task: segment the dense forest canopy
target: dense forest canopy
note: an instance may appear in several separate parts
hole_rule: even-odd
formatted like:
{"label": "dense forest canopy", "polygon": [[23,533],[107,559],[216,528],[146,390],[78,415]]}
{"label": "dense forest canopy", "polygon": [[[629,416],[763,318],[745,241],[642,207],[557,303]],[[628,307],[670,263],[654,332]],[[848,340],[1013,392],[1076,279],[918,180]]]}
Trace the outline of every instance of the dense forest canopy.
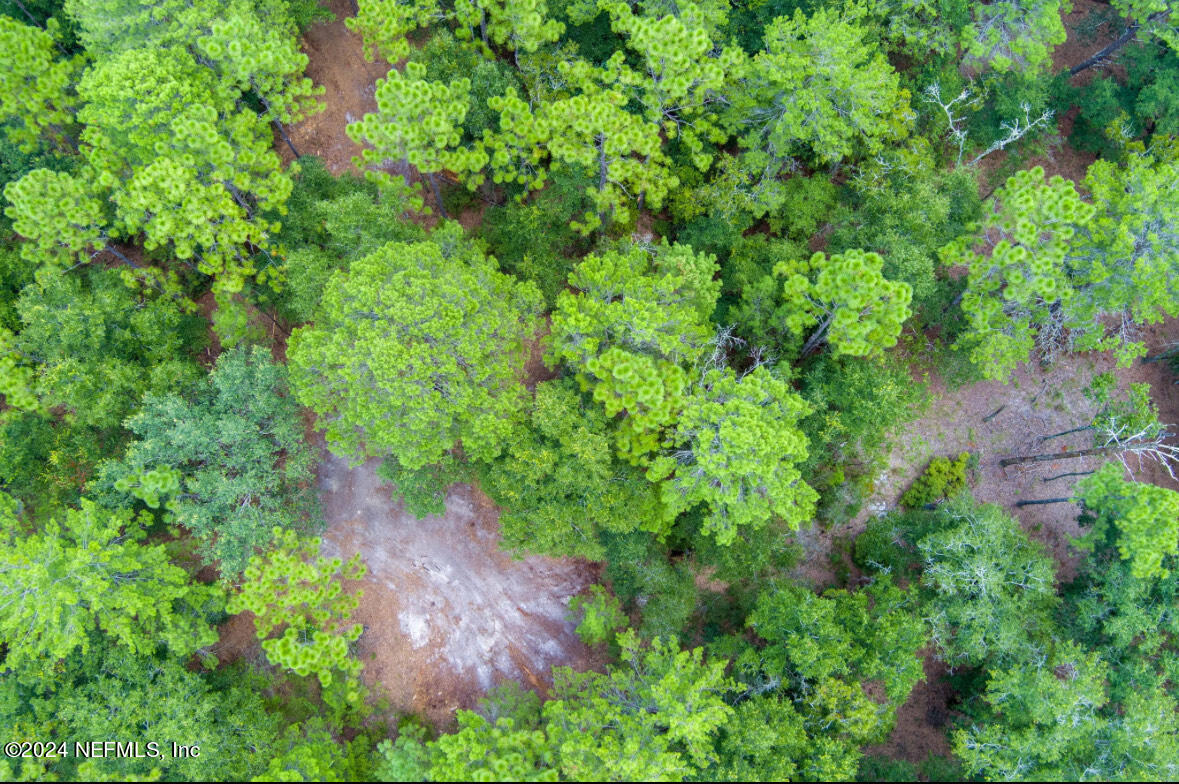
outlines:
{"label": "dense forest canopy", "polygon": [[[16,780],[421,781],[482,780],[1179,780],[1179,444],[1177,440],[1179,349],[1179,3],[1165,0],[358,0],[45,0],[0,0],[0,736],[0,777]],[[560,619],[525,615],[530,630],[483,637],[445,604],[469,558],[539,577],[524,589],[561,605]],[[427,628],[471,646],[498,669],[474,685],[422,642]],[[433,668],[426,683],[374,663],[392,638],[411,641]],[[393,541],[393,525],[436,540],[431,556],[373,548],[365,514]],[[337,495],[367,476],[379,487],[343,512]],[[389,559],[410,561],[423,580],[391,583]],[[430,617],[399,615],[395,602],[418,593]],[[106,739],[151,752],[81,753]],[[470,518],[470,542],[434,526]],[[480,576],[479,600],[502,587]],[[522,651],[546,650],[543,670]]]}

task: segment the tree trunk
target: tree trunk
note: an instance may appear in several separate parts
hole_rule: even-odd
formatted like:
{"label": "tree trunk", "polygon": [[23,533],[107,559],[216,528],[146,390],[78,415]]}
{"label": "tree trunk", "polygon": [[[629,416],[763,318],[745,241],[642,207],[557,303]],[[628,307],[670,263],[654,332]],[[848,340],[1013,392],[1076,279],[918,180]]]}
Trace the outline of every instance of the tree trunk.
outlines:
{"label": "tree trunk", "polygon": [[1095,474],[1095,471],[1083,471],[1081,472],[1071,472],[1059,474],[1055,476],[1041,479],[1041,481],[1045,483],[1059,479],[1074,476],[1083,476]]}
{"label": "tree trunk", "polygon": [[1092,430],[1094,426],[1092,425],[1088,425],[1084,426],[1078,427],[1041,437],[1040,441],[1043,442],[1058,437],[1082,431]]}
{"label": "tree trunk", "polygon": [[607,170],[605,146],[605,141],[604,136],[600,134],[598,138],[599,160],[599,191],[604,190],[607,180]]}
{"label": "tree trunk", "polygon": [[142,269],[143,265],[137,263],[118,250],[111,244],[107,244],[103,249],[115,256],[129,266],[136,269]]}
{"label": "tree trunk", "polygon": [[1036,505],[1041,505],[1066,502],[1070,502],[1072,499],[1068,497],[1060,497],[1056,498],[1035,500],[1023,500],[1019,501],[1014,504],[1017,507]]}
{"label": "tree trunk", "polygon": [[[1134,22],[1128,26],[1120,36],[1101,50],[1069,70],[1069,75],[1073,76],[1103,61],[1128,43],[1141,28],[1141,24]],[[1168,10],[1155,13],[1146,19],[1147,23],[1160,20],[1171,12]]]}
{"label": "tree trunk", "polygon": [[441,216],[446,219],[450,217],[445,209],[435,173],[429,173],[425,175],[436,201]]}
{"label": "tree trunk", "polygon": [[829,314],[820,324],[808,339],[803,348],[800,354],[800,358],[807,356],[818,348],[825,340],[832,318]]}
{"label": "tree trunk", "polygon": [[1056,453],[1045,453],[1029,456],[1006,458],[999,461],[1001,467],[1032,462],[1047,462],[1058,460],[1100,455],[1107,455],[1119,450],[1117,445],[1098,447],[1080,450],[1075,450]]}
{"label": "tree trunk", "polygon": [[[599,134],[598,139],[599,161],[599,182],[598,189],[600,193],[605,189],[608,177],[608,168],[606,159],[605,142],[605,138],[603,134]],[[608,215],[605,213],[599,213],[599,220],[600,224],[598,230],[600,233],[604,233],[606,222]]]}
{"label": "tree trunk", "polygon": [[277,118],[273,118],[272,122],[277,130],[281,138],[286,144],[297,160],[301,156],[295,147],[284,126]]}
{"label": "tree trunk", "polygon": [[[644,190],[640,192],[637,202],[637,212],[642,212],[645,202],[646,191]],[[644,158],[643,165],[644,169],[648,166],[652,156],[649,154]]]}
{"label": "tree trunk", "polygon": [[29,11],[20,0],[13,0],[14,4],[20,9],[33,25],[44,30],[44,25],[36,20],[36,19]]}
{"label": "tree trunk", "polygon": [[984,424],[992,420],[1006,408],[1006,403],[990,414],[981,419]]}
{"label": "tree trunk", "polygon": [[1160,354],[1150,357],[1145,357],[1140,360],[1141,363],[1145,364],[1171,360],[1172,359],[1179,359],[1179,351],[1173,348]]}

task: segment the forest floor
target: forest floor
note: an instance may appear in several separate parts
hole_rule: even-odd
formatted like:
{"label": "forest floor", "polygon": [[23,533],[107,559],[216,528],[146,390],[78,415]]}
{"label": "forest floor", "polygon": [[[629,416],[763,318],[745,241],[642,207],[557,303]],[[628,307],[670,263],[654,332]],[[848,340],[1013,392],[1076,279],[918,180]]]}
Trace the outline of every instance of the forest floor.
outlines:
{"label": "forest floor", "polygon": [[[322,158],[328,170],[335,174],[357,171],[351,160],[363,150],[345,134],[347,124],[361,120],[366,113],[376,112],[375,83],[389,72],[390,64],[380,57],[370,62],[364,58],[362,37],[346,29],[345,20],[353,15],[351,0],[327,0],[323,4],[336,16],[333,21],[315,24],[306,30],[302,40],[304,52],[309,58],[306,74],[316,86],[324,86],[325,92],[320,98],[325,110],[289,128],[289,134],[300,155],[314,155]],[[284,143],[277,143],[276,148],[287,164],[294,157]]]}
{"label": "forest floor", "polygon": [[318,486],[329,526],[324,537],[323,554],[347,559],[359,551],[369,571],[356,585],[364,592],[355,618],[366,628],[357,645],[365,680],[390,699],[392,710],[422,716],[441,728],[453,725],[455,708],[472,708],[483,693],[505,679],[517,680],[543,693],[551,680],[551,667],[568,664],[581,671],[598,663],[593,652],[580,641],[566,617],[568,600],[597,580],[597,568],[583,561],[532,556],[517,560],[499,548],[498,509],[480,490],[464,483],[451,488],[446,501],[446,514],[418,520],[391,496],[389,486],[376,475],[377,459],[355,468],[320,445],[324,454],[318,470]]}

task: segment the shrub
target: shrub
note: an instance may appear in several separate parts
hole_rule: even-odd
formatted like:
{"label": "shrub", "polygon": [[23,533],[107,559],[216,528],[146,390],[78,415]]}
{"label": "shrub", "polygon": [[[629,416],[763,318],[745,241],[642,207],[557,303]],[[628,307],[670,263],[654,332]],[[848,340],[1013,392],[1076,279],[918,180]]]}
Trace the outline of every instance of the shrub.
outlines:
{"label": "shrub", "polygon": [[944,457],[934,457],[925,472],[917,479],[900,499],[900,504],[912,510],[932,505],[956,494],[966,488],[968,474],[975,459],[969,452],[961,452],[955,460]]}

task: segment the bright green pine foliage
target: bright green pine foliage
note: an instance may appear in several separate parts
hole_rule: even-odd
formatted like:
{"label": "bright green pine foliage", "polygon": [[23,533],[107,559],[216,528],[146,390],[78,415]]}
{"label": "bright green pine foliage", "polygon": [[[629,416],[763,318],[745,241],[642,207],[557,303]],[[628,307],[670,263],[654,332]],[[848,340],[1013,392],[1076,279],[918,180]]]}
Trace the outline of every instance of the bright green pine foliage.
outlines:
{"label": "bright green pine foliage", "polygon": [[77,509],[69,509],[38,531],[28,531],[19,518],[17,504],[7,494],[0,494],[0,524],[3,530],[3,553],[0,557],[0,627],[7,642],[7,665],[12,666],[41,661],[47,666],[79,649],[85,653],[95,640],[91,632],[101,631],[114,643],[138,654],[151,654],[162,644],[177,656],[185,656],[216,641],[217,636],[204,617],[218,612],[224,600],[220,588],[195,583],[187,573],[171,563],[163,546],[142,544],[148,519],[125,510],[110,511],[85,498]]}
{"label": "bright green pine foliage", "polygon": [[488,98],[488,107],[499,113],[498,130],[486,129],[481,143],[489,156],[488,164],[493,182],[522,185],[531,190],[540,190],[548,180],[548,170],[543,164],[548,155],[549,128],[539,117],[530,104],[519,96],[513,87],[501,95]]}
{"label": "bright green pine foliage", "polygon": [[729,123],[741,135],[743,147],[765,149],[778,158],[804,152],[818,162],[832,163],[849,156],[878,153],[886,143],[905,137],[912,120],[907,91],[900,88],[898,77],[884,57],[867,42],[868,30],[858,22],[858,14],[845,15],[819,8],[809,19],[798,9],[792,17],[778,17],[765,30],[766,50],[752,58],[743,88],[733,99]]}
{"label": "bright green pine foliage", "polygon": [[669,170],[667,157],[663,150],[659,126],[627,110],[628,96],[614,85],[604,86],[600,83],[601,72],[584,61],[561,61],[559,68],[562,77],[580,90],[578,94],[558,99],[543,105],[536,120],[542,124],[549,154],[556,164],[578,167],[588,172],[597,183],[586,191],[598,211],[585,213],[581,220],[572,222],[573,228],[587,235],[608,221],[627,222],[631,216],[628,203],[642,194],[650,209],[659,209],[670,190],[678,186],[678,178]]}
{"label": "bright green pine foliage", "polygon": [[[1068,588],[1066,621],[1076,637],[1100,652],[1108,667],[1109,702],[1102,710],[1102,718],[1092,744],[1068,750],[1074,769],[1085,767],[1104,780],[1149,780],[1171,778],[1179,767],[1179,715],[1170,681],[1179,663],[1175,643],[1179,629],[1179,615],[1174,611],[1179,597],[1179,572],[1175,555],[1167,555],[1161,564],[1164,576],[1134,577],[1134,562],[1123,559],[1118,551],[1120,533],[1115,526],[1106,525],[1104,537],[1089,540],[1096,546],[1081,567],[1080,578]],[[985,765],[991,759],[980,754]]]}
{"label": "bright green pine foliage", "polygon": [[142,409],[126,421],[126,427],[137,436],[122,459],[102,465],[98,485],[128,501],[134,496],[156,509],[163,502],[171,520],[186,527],[198,542],[204,563],[217,563],[224,579],[231,580],[242,571],[255,551],[270,546],[274,528],[305,530],[317,527],[319,513],[312,495],[314,454],[305,442],[299,408],[287,393],[285,368],[272,362],[267,349],[256,347],[251,350],[239,349],[223,353],[205,382],[188,398],[175,394],[147,398]]}
{"label": "bright green pine foliage", "polygon": [[708,321],[719,293],[719,281],[712,280],[717,267],[713,256],[693,253],[687,246],[665,244],[650,251],[639,246],[587,255],[573,271],[568,282],[573,290],[560,293],[552,317],[552,328],[547,363],[567,362],[611,417],[625,410],[627,415],[618,434],[621,456],[636,463],[659,446],[659,430],[672,424],[688,387],[687,367],[702,358],[714,333]]}
{"label": "bright green pine foliage", "polygon": [[78,23],[79,35],[90,53],[107,57],[133,49],[184,47],[198,63],[214,71],[220,83],[243,94],[252,93],[263,105],[265,117],[282,122],[295,122],[322,108],[313,98],[324,91],[302,75],[309,58],[299,49],[295,25],[285,0],[230,0],[226,2],[194,0],[66,0],[66,10]]}
{"label": "bright green pine foliage", "polygon": [[288,346],[292,386],[299,401],[315,411],[332,447],[351,456],[392,454],[407,470],[437,462],[460,439],[468,457],[493,459],[525,408],[526,394],[520,379],[527,341],[533,334],[541,296],[532,284],[516,282],[496,269],[495,263],[450,234],[434,233],[435,241],[389,244],[333,276],[324,295],[315,324],[295,331]]}
{"label": "bright green pine foliage", "polygon": [[365,57],[371,60],[378,54],[391,62],[407,57],[412,48],[406,37],[408,33],[425,26],[441,18],[442,14],[437,0],[358,0],[358,15],[348,18],[345,22],[349,29],[363,36]]}
{"label": "bright green pine foliage", "polygon": [[1179,553],[1179,492],[1144,482],[1124,480],[1124,466],[1110,462],[1095,474],[1079,481],[1074,491],[1075,496],[1096,519],[1092,531],[1086,538],[1091,541],[1104,539],[1108,526],[1116,529],[1117,548],[1122,558],[1130,561],[1130,574],[1136,578],[1166,577],[1169,573],[1163,565],[1164,560]]}
{"label": "bright green pine foliage", "polygon": [[549,17],[547,0],[458,0],[455,7],[462,12],[463,7],[468,5],[486,20],[487,36],[496,43],[517,52],[534,52],[543,45],[557,41],[565,28],[564,24]]}
{"label": "bright green pine foliage", "polygon": [[942,658],[952,664],[977,666],[987,663],[1008,664],[1031,656],[1043,642],[1042,637],[1051,625],[1049,616],[1056,604],[1054,563],[1041,544],[1030,541],[1015,521],[996,505],[975,506],[969,495],[961,495],[940,511],[949,526],[921,538],[916,544],[924,566],[922,582],[929,595],[924,613]]}
{"label": "bright green pine foliage", "polygon": [[662,497],[670,514],[677,514],[703,502],[709,506],[702,531],[715,537],[719,545],[733,544],[741,527],[759,528],[777,516],[793,529],[811,519],[818,494],[803,480],[797,465],[806,459],[808,442],[797,423],[812,410],[787,382],[776,377],[763,365],[754,370],[739,377],[730,369],[713,368],[706,371],[684,399],[683,408],[676,418],[669,448],[672,454],[655,457],[647,473],[649,479],[662,482]]}
{"label": "bright green pine foliage", "polygon": [[850,250],[840,254],[815,253],[808,261],[781,262],[774,267],[773,276],[782,279],[783,304],[790,315],[786,318],[786,326],[800,336],[811,330],[803,354],[826,339],[837,353],[858,356],[876,355],[895,345],[904,322],[911,314],[912,287],[908,283],[888,280],[882,275],[883,259],[878,253]]}
{"label": "bright green pine foliage", "polygon": [[559,773],[553,753],[541,722],[539,697],[512,682],[507,682],[480,700],[478,712],[457,710],[457,731],[439,736],[436,740],[425,741],[426,729],[412,721],[403,721],[394,740],[383,741],[378,747],[377,779],[387,781],[557,781]]}
{"label": "bright green pine foliage", "polygon": [[481,35],[484,43],[493,42],[518,52],[534,52],[544,44],[556,41],[564,30],[563,23],[549,17],[547,0],[457,0],[452,7],[446,7],[437,0],[359,0],[359,15],[346,21],[348,28],[364,36],[366,56],[371,57],[378,53],[391,62],[410,55],[411,47],[406,36],[413,31],[439,21],[450,20],[457,23],[456,36],[469,41],[474,34]]}
{"label": "bright green pine foliage", "polygon": [[[448,85],[426,79],[425,66],[409,61],[402,72],[392,69],[384,79],[378,80],[376,90],[377,112],[368,114],[359,122],[349,125],[346,132],[355,142],[368,145],[355,163],[370,167],[380,167],[389,159],[405,161],[427,175],[447,169],[462,175],[476,175],[488,163],[487,155],[482,150],[459,147],[463,122],[470,107],[470,80],[462,77]],[[383,181],[391,175],[369,168],[370,176]]]}
{"label": "bright green pine foliage", "polygon": [[253,218],[251,200],[260,209],[281,206],[291,191],[290,177],[282,171],[267,128],[257,118],[236,110],[236,92],[178,48],[127,51],[99,63],[84,76],[77,89],[86,102],[78,117],[87,126],[82,135],[85,152],[99,186],[110,191],[115,207],[114,234],[144,232],[147,249],[168,245],[179,258],[196,257],[199,270],[217,277],[227,291],[239,291],[245,277],[257,272],[238,250],[243,242],[265,245],[269,224]]}
{"label": "bright green pine foliage", "polygon": [[639,471],[615,459],[609,420],[596,405],[586,405],[569,382],[549,381],[537,385],[528,428],[517,432],[506,445],[503,455],[480,470],[481,486],[503,509],[500,518],[503,546],[519,551],[602,560],[606,554],[600,539],[602,531],[626,533],[640,528],[665,534],[668,520],[660,502],[657,488],[645,480]]}
{"label": "bright green pine foliage", "polygon": [[85,251],[105,245],[106,212],[98,191],[88,177],[44,169],[34,169],[18,180],[10,183],[3,190],[9,206],[4,210],[15,231],[27,239],[20,247],[23,258],[38,264],[69,266]]}
{"label": "bright green pine foliage", "polygon": [[[344,593],[342,580],[359,580],[367,571],[358,554],[345,563],[338,558],[316,557],[321,548],[319,539],[301,538],[295,531],[275,529],[275,546],[263,556],[253,556],[244,573],[240,591],[230,596],[226,608],[231,613],[252,612],[257,633],[269,660],[277,666],[288,668],[301,676],[315,675],[324,689],[336,686],[329,694],[350,703],[360,700],[361,687],[357,678],[363,664],[349,654],[349,645],[361,636],[363,626],[351,622],[351,615],[359,603],[360,592]],[[271,637],[272,632],[281,631],[281,636]]]}
{"label": "bright green pine foliage", "polygon": [[745,54],[735,46],[719,46],[710,33],[709,18],[702,7],[692,2],[676,3],[666,16],[635,14],[626,2],[603,2],[611,17],[612,30],[626,36],[627,46],[639,56],[643,68],[638,72],[625,65],[622,51],[616,53],[606,67],[612,78],[633,91],[643,106],[647,120],[660,125],[669,139],[679,138],[693,154],[693,161],[700,169],[707,169],[713,157],[703,151],[706,143],[720,144],[727,140],[728,134],[722,130],[710,105],[719,103],[745,64]]}
{"label": "bright green pine foliage", "polygon": [[733,715],[722,696],[734,685],[724,675],[724,661],[704,663],[701,649],[683,650],[675,643],[657,638],[649,647],[642,646],[632,629],[618,636],[622,664],[603,674],[593,672],[577,673],[565,667],[555,669],[554,699],[543,706],[551,750],[558,756],[562,775],[568,779],[610,781],[645,780],[665,781],[680,780],[704,768],[714,759],[713,740],[718,729]]}
{"label": "bright green pine foliage", "polygon": [[51,141],[64,149],[69,146],[69,127],[74,121],[77,99],[72,89],[82,58],[65,59],[55,47],[58,24],[53,18],[45,30],[21,23],[5,15],[0,15],[0,52],[5,53],[0,60],[0,119],[10,140],[19,144],[22,150],[32,151],[41,139]]}
{"label": "bright green pine foliage", "polygon": [[[951,244],[943,252],[943,261],[949,265],[964,264],[968,269],[967,286],[961,302],[969,326],[957,345],[969,348],[971,357],[987,378],[1005,380],[1017,364],[1027,360],[1038,339],[1050,352],[1064,340],[1063,331],[1093,329],[1095,313],[1076,292],[1075,282],[1069,279],[1066,259],[1078,233],[1090,224],[1096,209],[1082,200],[1072,182],[1055,175],[1045,184],[1043,168],[1036,167],[1014,174],[996,195],[996,208],[985,216],[979,231]],[[1102,343],[1099,332],[1085,347],[1096,348]],[[979,247],[984,242],[989,246],[984,254]]]}
{"label": "bright green pine foliage", "polygon": [[1020,72],[1033,71],[1050,67],[1053,49],[1066,40],[1066,31],[1061,17],[1072,10],[1072,0],[996,0],[996,2],[973,4],[973,22],[962,30],[961,43],[968,64],[1002,73],[1010,71]]}
{"label": "bright green pine foliage", "polygon": [[[1174,196],[1179,166],[1174,145],[1161,146],[1149,153],[1135,147],[1123,168],[1100,160],[1092,166],[1085,182],[1094,202],[1083,202],[1072,183],[1055,176],[1045,185],[1040,167],[1017,173],[996,195],[998,208],[985,219],[977,235],[969,235],[950,245],[943,254],[947,264],[965,264],[969,271],[967,289],[961,304],[971,326],[961,340],[988,378],[1005,379],[1017,363],[1026,360],[1034,344],[1050,356],[1061,349],[1113,351],[1123,366],[1145,351],[1145,345],[1135,337],[1135,326],[1179,313],[1174,282],[1179,266],[1179,236],[1172,226],[1178,214]],[[978,252],[981,241],[991,245],[989,254]]]}

